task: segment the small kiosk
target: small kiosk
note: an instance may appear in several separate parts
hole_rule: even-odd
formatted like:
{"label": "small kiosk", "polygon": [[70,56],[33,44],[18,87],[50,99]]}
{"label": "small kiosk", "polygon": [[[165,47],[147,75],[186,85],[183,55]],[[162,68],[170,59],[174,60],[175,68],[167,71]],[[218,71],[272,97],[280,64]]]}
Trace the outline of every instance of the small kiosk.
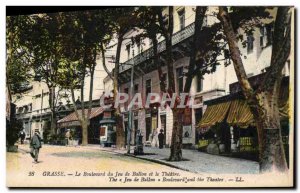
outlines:
{"label": "small kiosk", "polygon": [[[100,137],[99,135],[100,141],[100,145],[103,147],[108,147],[115,146],[116,144],[116,122],[114,116],[113,118],[114,110],[113,108],[106,108],[103,113],[103,117],[100,121]],[[109,104],[113,105],[113,97],[106,97],[104,100],[104,104],[107,105]]]}

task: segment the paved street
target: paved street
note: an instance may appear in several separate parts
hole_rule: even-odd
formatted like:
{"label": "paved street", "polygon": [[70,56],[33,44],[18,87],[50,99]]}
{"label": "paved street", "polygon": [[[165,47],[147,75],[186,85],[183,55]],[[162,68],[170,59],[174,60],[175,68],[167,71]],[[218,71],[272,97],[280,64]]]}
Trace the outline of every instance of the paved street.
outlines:
{"label": "paved street", "polygon": [[[76,147],[54,146],[44,145],[39,156],[40,163],[35,164],[27,151],[29,151],[29,144],[25,145],[19,145],[19,153],[7,153],[7,186],[57,186],[61,187],[70,186],[84,186],[88,187],[105,186],[133,186],[130,183],[122,184],[124,182],[109,183],[108,172],[112,172],[115,176],[115,172],[143,172],[147,173],[154,172],[176,172],[188,176],[192,174],[190,173],[163,165],[114,153],[102,151],[93,147]],[[95,173],[100,173],[107,172],[105,177],[94,176],[76,177],[76,172],[84,174],[85,171],[90,174]],[[44,176],[47,175],[61,175],[62,171],[64,176]],[[150,186],[146,183],[138,185],[141,186]],[[29,175],[33,174],[29,172],[34,172],[33,176]],[[161,185],[167,185],[165,183]]]}
{"label": "paved street", "polygon": [[[169,156],[171,150],[168,148],[161,149],[152,147],[144,147],[144,153],[147,155],[136,156],[136,157],[157,162],[160,163],[169,165],[183,170],[190,171],[196,173],[224,174],[257,174],[259,171],[259,167],[258,162],[242,159],[220,156],[216,155],[212,155],[195,150],[183,149],[183,157],[187,161],[175,162],[170,162],[166,160]],[[121,154],[125,154],[127,152],[124,150],[118,150],[110,148],[101,148],[102,150],[107,151],[117,152]],[[133,150],[130,152],[133,153]]]}
{"label": "paved street", "polygon": [[[40,163],[35,164],[29,153],[29,145],[19,145],[19,153],[6,153],[7,163],[7,186],[12,187],[185,187],[203,187],[248,186],[263,186],[267,183],[274,183],[273,178],[257,175],[259,165],[255,162],[239,159],[211,155],[199,152],[195,150],[183,150],[183,156],[190,160],[179,162],[169,162],[165,160],[169,154],[169,149],[145,148],[144,150],[147,155],[140,156],[126,155],[126,150],[118,150],[111,148],[102,148],[98,145],[94,145],[73,147],[44,145],[39,156]],[[286,177],[281,179],[290,180]]]}

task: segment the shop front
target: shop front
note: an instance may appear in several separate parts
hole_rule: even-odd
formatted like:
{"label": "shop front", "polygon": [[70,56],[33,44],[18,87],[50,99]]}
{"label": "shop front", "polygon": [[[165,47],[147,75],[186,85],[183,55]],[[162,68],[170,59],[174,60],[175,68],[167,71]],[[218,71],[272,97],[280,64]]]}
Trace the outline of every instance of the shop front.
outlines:
{"label": "shop front", "polygon": [[[103,116],[99,123],[100,124],[98,128],[99,132],[98,138],[100,141],[100,145],[103,147],[108,147],[115,146],[116,144],[116,123],[114,115],[114,109],[110,107],[103,109]],[[107,105],[114,106],[114,98],[109,96],[104,98],[104,104]],[[125,136],[127,133],[128,132],[125,132]],[[125,129],[126,131],[126,126]]]}
{"label": "shop front", "polygon": [[[77,117],[75,112],[71,113],[65,117],[57,121],[58,131],[57,141],[61,141],[67,137],[73,140],[79,144],[81,144],[82,138],[82,128],[80,123]],[[91,113],[89,117],[88,128],[88,143],[91,144],[99,144],[100,140],[99,138],[100,134],[99,128],[100,126],[99,121],[102,120],[103,114],[103,108],[101,107],[91,108]],[[85,109],[85,115],[87,115],[89,109]],[[79,116],[83,116],[79,109]],[[62,143],[63,145],[63,142],[59,142]]]}
{"label": "shop front", "polygon": [[[236,93],[225,96],[204,102],[207,106],[207,108],[203,116],[196,126],[199,135],[198,148],[199,150],[214,154],[219,154],[226,155],[254,160],[258,160],[258,141],[257,132],[253,116],[248,105],[241,92]],[[282,139],[286,149],[287,159],[288,157],[288,146],[289,124],[289,119],[288,112],[289,106],[288,97],[289,93],[288,85],[283,82],[278,102],[279,106],[281,126]]]}

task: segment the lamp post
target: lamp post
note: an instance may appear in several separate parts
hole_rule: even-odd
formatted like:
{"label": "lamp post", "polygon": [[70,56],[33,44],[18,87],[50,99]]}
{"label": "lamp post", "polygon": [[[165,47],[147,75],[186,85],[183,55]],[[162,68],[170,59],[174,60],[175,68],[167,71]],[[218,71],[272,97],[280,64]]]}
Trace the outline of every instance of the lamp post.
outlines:
{"label": "lamp post", "polygon": [[[127,153],[130,154],[130,146],[131,136],[131,132],[133,124],[132,122],[133,122],[132,110],[132,106],[129,106],[128,109],[128,121],[127,138]],[[134,49],[132,53],[133,58],[132,62],[133,61],[131,69],[131,76],[130,91],[131,101],[133,97],[133,87],[134,71]]]}

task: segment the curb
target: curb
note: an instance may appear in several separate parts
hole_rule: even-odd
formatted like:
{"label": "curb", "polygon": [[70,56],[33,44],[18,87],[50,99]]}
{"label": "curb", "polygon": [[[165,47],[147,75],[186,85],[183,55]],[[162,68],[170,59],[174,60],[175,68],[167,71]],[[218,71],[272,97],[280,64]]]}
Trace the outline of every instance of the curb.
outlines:
{"label": "curb", "polygon": [[163,161],[149,158],[137,156],[131,154],[116,152],[112,150],[108,150],[100,149],[101,151],[110,152],[108,153],[113,153],[129,157],[131,157],[143,160],[149,161],[151,162],[160,164],[165,165],[169,167],[176,168],[174,169],[179,169],[184,171],[193,172],[191,173],[196,173],[198,172],[191,171],[185,168],[174,165]]}

